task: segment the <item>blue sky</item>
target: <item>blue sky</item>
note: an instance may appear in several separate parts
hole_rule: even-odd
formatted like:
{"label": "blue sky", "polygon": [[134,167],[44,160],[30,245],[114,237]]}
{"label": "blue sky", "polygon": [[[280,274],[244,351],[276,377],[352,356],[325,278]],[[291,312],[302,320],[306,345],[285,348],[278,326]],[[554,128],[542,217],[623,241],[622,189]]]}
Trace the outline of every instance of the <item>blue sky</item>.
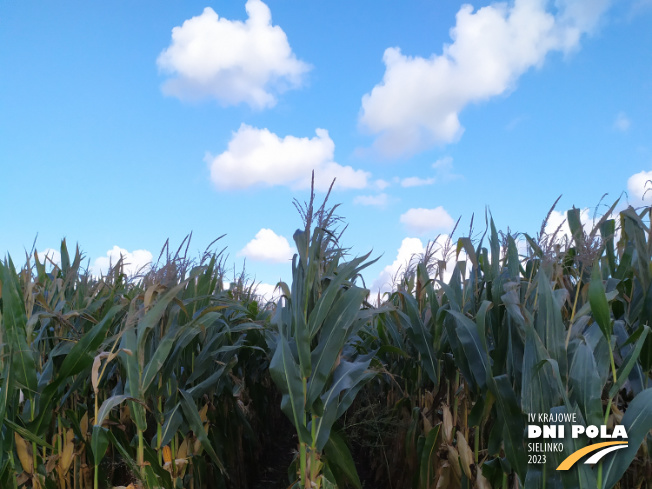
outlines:
{"label": "blue sky", "polygon": [[333,195],[349,225],[343,240],[357,255],[371,251],[382,259],[367,271],[367,285],[382,286],[403,261],[439,234],[447,235],[459,216],[465,230],[473,213],[481,226],[488,207],[500,228],[536,233],[551,204],[563,194],[557,210],[594,208],[604,193],[609,204],[623,194],[623,201],[642,206],[643,186],[652,175],[652,2],[648,0],[578,0],[456,3],[427,1],[304,2],[285,0],[243,2],[3,2],[0,6],[0,177],[2,237],[0,251],[20,259],[38,234],[36,249],[58,248],[61,238],[79,244],[96,271],[124,250],[135,264],[157,255],[167,237],[174,246],[193,231],[191,251],[198,252],[220,234],[236,270],[246,257],[248,273],[267,285],[289,277],[292,233],[301,224],[291,200],[307,200],[310,170],[314,168],[321,188],[335,175],[339,184]]}

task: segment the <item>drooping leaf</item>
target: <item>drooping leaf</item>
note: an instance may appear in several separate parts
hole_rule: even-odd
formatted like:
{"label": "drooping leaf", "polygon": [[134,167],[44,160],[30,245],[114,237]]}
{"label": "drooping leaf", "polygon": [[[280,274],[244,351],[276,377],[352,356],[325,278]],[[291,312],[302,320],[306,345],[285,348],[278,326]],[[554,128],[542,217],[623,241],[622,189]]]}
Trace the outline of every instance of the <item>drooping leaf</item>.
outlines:
{"label": "drooping leaf", "polygon": [[612,330],[610,311],[599,266],[596,262],[593,267],[589,289],[589,299],[594,319],[598,324],[606,339],[610,341]]}
{"label": "drooping leaf", "polygon": [[0,274],[3,310],[2,314],[3,328],[6,335],[5,339],[12,353],[11,359],[14,381],[23,387],[26,396],[32,399],[37,390],[37,381],[36,366],[31,348],[28,343],[26,333],[26,318],[24,302],[20,290],[20,284],[14,270],[13,262],[10,257],[5,264],[0,263]]}
{"label": "drooping leaf", "polygon": [[347,482],[351,484],[357,489],[361,489],[361,483],[355,465],[353,458],[347,445],[340,432],[332,431],[329,438],[324,447],[324,452],[326,456],[326,461],[335,477],[338,486],[344,487]]}
{"label": "drooping leaf", "polygon": [[202,446],[222,473],[225,473],[225,468],[222,462],[219,458],[214,448],[211,444],[204,429],[202,421],[199,413],[192,397],[185,391],[180,389],[179,391],[181,395],[180,403],[184,414],[185,419]]}
{"label": "drooping leaf", "polygon": [[319,341],[312,353],[313,372],[308,387],[306,404],[309,406],[320,396],[329,376],[335,365],[337,359],[345,343],[347,330],[359,313],[362,303],[367,294],[367,290],[356,287],[352,287],[342,293],[339,299],[334,303],[325,320],[319,337]]}
{"label": "drooping leaf", "polygon": [[287,339],[282,336],[279,339],[276,350],[270,363],[270,373],[272,378],[282,394],[282,399],[281,406],[283,411],[293,423],[298,432],[300,442],[305,442],[309,440],[310,436],[305,426],[304,413],[305,406],[302,380],[299,374],[299,367],[291,352]]}
{"label": "drooping leaf", "polygon": [[652,388],[648,388],[637,395],[629,404],[621,423],[625,428],[627,435],[628,446],[624,449],[618,450],[608,459],[603,462],[603,489],[610,489],[619,481],[631,463],[644,440],[652,428]]}

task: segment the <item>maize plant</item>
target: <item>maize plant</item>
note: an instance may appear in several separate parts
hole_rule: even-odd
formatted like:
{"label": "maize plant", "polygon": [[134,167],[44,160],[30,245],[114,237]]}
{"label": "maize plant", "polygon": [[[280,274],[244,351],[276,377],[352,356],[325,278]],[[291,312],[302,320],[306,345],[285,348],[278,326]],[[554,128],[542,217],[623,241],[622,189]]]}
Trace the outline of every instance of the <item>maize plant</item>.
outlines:
{"label": "maize plant", "polygon": [[[222,288],[223,273],[218,254],[210,254],[201,265],[189,269],[176,257],[139,280],[128,281],[119,262],[105,277],[93,277],[81,269],[82,256],[78,249],[71,261],[64,241],[61,247],[61,264],[44,264],[37,255],[17,272],[10,258],[0,265],[1,300],[0,355],[1,388],[0,487],[91,488],[133,485],[154,488],[227,486],[227,470],[242,466],[255,445],[243,400],[247,399],[244,382],[238,375],[247,375],[249,367],[242,366],[234,373],[240,351],[245,347],[259,354],[250,367],[260,369],[265,357],[260,346],[247,346],[247,337],[263,327],[249,320],[249,310],[244,301],[234,301]],[[251,444],[233,448],[232,438],[248,439]]]}
{"label": "maize plant", "polygon": [[[641,487],[649,477],[652,418],[652,391],[650,387],[652,340],[649,334],[649,300],[652,247],[649,224],[650,208],[638,212],[631,208],[620,213],[618,222],[611,217],[615,205],[587,232],[581,226],[577,208],[567,212],[571,234],[564,242],[543,234],[536,239],[526,236],[531,251],[525,256],[520,255],[513,235],[500,236],[491,220],[488,226],[488,248],[468,237],[459,238],[455,254],[465,258],[457,263],[445,283],[440,267],[446,262],[426,255],[407,274],[387,301],[395,311],[383,314],[368,333],[386,370],[385,382],[369,384],[361,398],[388,400],[384,410],[394,417],[393,439],[382,440],[382,453],[374,455],[376,470],[396,488],[409,483],[412,487],[603,487]],[[550,462],[544,466],[528,464],[526,431],[527,413],[573,413],[580,424],[605,425],[623,424],[628,434],[628,446],[593,467],[579,463],[577,469],[561,472],[554,470],[569,454],[591,442],[589,438],[564,439],[564,452],[549,454]]]}
{"label": "maize plant", "polygon": [[316,228],[311,238],[307,231],[298,230],[294,236],[298,251],[294,258],[291,292],[286,290],[284,301],[273,321],[279,333],[274,338],[274,353],[269,366],[272,378],[282,394],[282,409],[296,428],[298,439],[298,488],[332,487],[340,480],[346,479],[359,488],[360,483],[348,449],[342,438],[332,429],[335,423],[351,405],[357,393],[374,374],[368,369],[372,355],[359,355],[352,342],[359,330],[372,315],[374,310],[362,307],[368,292],[354,283],[361,270],[370,264],[366,256],[342,263],[342,250],[334,250],[326,261],[322,253],[329,248],[330,235],[324,229]]}
{"label": "maize plant", "polygon": [[[299,208],[306,229],[296,232],[291,286],[280,282],[282,297],[277,304],[260,302],[243,272],[226,291],[222,252],[207,252],[198,260],[187,259],[189,239],[173,254],[166,243],[163,263],[136,277],[125,276],[122,260],[101,278],[84,271],[80,249],[70,254],[63,240],[60,264],[31,253],[19,269],[8,256],[0,267],[0,487],[51,489],[193,489],[254,487],[271,454],[296,455],[288,473],[294,487],[480,488],[645,488],[652,479],[652,333],[652,236],[650,208],[615,211],[617,202],[589,228],[582,225],[577,208],[567,212],[569,234],[541,232],[536,236],[499,233],[489,217],[485,233],[431,243],[424,256],[412,262],[391,292],[371,307],[360,274],[372,263],[367,256],[348,260],[333,226],[339,219],[324,205],[313,213],[313,194],[305,209]],[[567,424],[561,450],[547,453],[547,464],[531,463],[528,434],[532,413],[576,419],[577,425],[624,427],[628,445],[591,464],[578,463],[567,471],[556,470],[573,453],[597,441],[584,434],[572,438]],[[278,419],[283,412],[297,435],[276,440]]]}

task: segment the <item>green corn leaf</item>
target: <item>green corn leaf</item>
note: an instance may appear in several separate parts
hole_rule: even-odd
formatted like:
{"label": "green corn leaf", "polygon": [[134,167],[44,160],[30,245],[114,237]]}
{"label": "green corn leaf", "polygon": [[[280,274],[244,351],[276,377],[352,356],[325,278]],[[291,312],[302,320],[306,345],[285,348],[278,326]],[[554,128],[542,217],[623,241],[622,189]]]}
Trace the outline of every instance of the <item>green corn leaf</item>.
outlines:
{"label": "green corn leaf", "polygon": [[[12,388],[12,379],[11,372],[12,362],[5,362],[4,367],[2,374],[3,381],[2,386],[0,392],[0,423],[4,420],[8,404],[9,396],[15,392]],[[0,347],[0,354],[3,353],[4,348]],[[2,320],[2,316],[0,313],[0,321]],[[11,358],[11,351],[9,351],[9,355]]]}
{"label": "green corn leaf", "polygon": [[[121,343],[121,349],[118,358],[123,365],[127,375],[124,392],[131,398],[140,399],[143,397],[140,389],[140,371],[136,351],[136,329],[132,326],[126,328],[123,332]],[[130,415],[139,430],[144,431],[147,429],[144,406],[134,402],[130,402],[129,407]]]}
{"label": "green corn leaf", "polygon": [[572,234],[574,242],[577,247],[582,247],[584,240],[584,233],[581,221],[581,216],[580,209],[574,207],[567,211],[567,216],[568,224]]}
{"label": "green corn leaf", "polygon": [[66,239],[64,238],[61,243],[60,249],[61,261],[61,269],[64,276],[67,275],[68,271],[71,266],[69,253],[67,248]]}
{"label": "green corn leaf", "polygon": [[608,219],[603,222],[600,226],[600,234],[606,247],[606,255],[610,270],[612,276],[616,269],[616,261],[614,241],[615,231],[615,219]]}
{"label": "green corn leaf", "polygon": [[[563,450],[559,452],[553,452],[548,454],[547,461],[544,467],[546,475],[546,488],[549,481],[555,481],[554,487],[566,488],[593,489],[597,487],[596,475],[591,466],[581,463],[577,463],[571,470],[563,471],[556,471],[556,467],[569,456],[576,451],[584,447],[587,439],[577,438],[572,438],[571,429],[571,422],[564,423],[564,438],[556,441],[563,443]],[[566,405],[562,406],[557,406],[551,409],[551,414],[557,414],[561,415],[565,413],[574,414],[577,424],[583,425],[587,424],[577,406],[570,406]]]}
{"label": "green corn leaf", "polygon": [[507,255],[506,259],[508,272],[511,279],[518,279],[520,272],[520,260],[517,247],[514,238],[510,235],[508,238],[508,248]]}
{"label": "green corn leaf", "polygon": [[137,338],[136,343],[137,347],[134,353],[138,352],[139,359],[141,366],[144,366],[144,356],[143,347],[149,331],[157,325],[163,316],[168,306],[178,294],[186,285],[189,280],[186,280],[164,293],[144,315],[138,322],[137,329]]}
{"label": "green corn leaf", "polygon": [[429,431],[426,437],[421,453],[419,467],[419,475],[420,487],[431,487],[434,480],[434,478],[436,467],[433,460],[433,456],[436,452],[438,446],[437,442],[441,424],[438,424]]}
{"label": "green corn leaf", "polygon": [[504,446],[505,454],[509,462],[522,481],[525,479],[525,475],[527,471],[526,454],[524,445],[525,419],[518,405],[515,393],[506,375],[493,377],[489,384],[496,399],[496,405],[500,416],[504,423],[502,433],[502,441]]}
{"label": "green corn leaf", "polygon": [[193,431],[194,435],[198,438],[202,446],[206,451],[222,473],[225,473],[225,468],[210,442],[205,431],[197,408],[190,394],[181,389],[179,391],[181,395],[180,403],[186,420]]}
{"label": "green corn leaf", "polygon": [[24,302],[20,290],[20,284],[10,257],[4,264],[0,264],[0,279],[2,283],[3,319],[3,328],[6,335],[6,341],[12,353],[11,359],[14,381],[23,388],[26,397],[32,399],[37,390],[37,374],[32,350],[27,341],[25,325],[27,321]]}
{"label": "green corn leaf", "polygon": [[230,359],[227,363],[223,365],[200,383],[191,388],[187,389],[187,393],[197,400],[207,392],[217,389],[220,385],[220,381],[234,368],[237,363],[237,358],[235,357]]}
{"label": "green corn leaf", "polygon": [[356,287],[352,287],[342,293],[340,297],[333,305],[324,322],[317,347],[312,353],[313,374],[310,380],[307,393],[306,405],[309,406],[320,396],[329,376],[342,349],[346,340],[347,331],[358,315],[363,301],[367,294],[367,290]]}
{"label": "green corn leaf", "polygon": [[565,343],[566,328],[562,319],[561,312],[561,305],[556,301],[548,277],[542,270],[538,275],[538,284],[537,288],[538,296],[538,310],[535,322],[535,329],[544,346],[551,358],[557,361],[564,378],[566,377],[567,361]]}
{"label": "green corn leaf", "polygon": [[548,413],[553,406],[559,405],[565,392],[561,393],[559,387],[561,380],[551,364],[549,355],[537,333],[532,326],[527,325],[525,347],[522,358],[523,365],[522,370],[521,399],[521,406],[524,413]]}
{"label": "green corn leaf", "polygon": [[3,421],[4,424],[11,429],[19,434],[24,438],[48,449],[54,450],[54,447],[45,441],[41,438],[37,436],[31,431],[26,429],[7,418],[6,417]]}
{"label": "green corn leaf", "polygon": [[352,361],[342,359],[333,373],[333,380],[328,390],[321,395],[323,413],[317,422],[316,435],[316,445],[318,450],[322,449],[329,438],[332,426],[337,419],[349,408],[359,391],[367,381],[374,377],[375,373],[368,370],[372,354]]}
{"label": "green corn leaf", "polygon": [[624,449],[618,450],[603,462],[603,489],[610,489],[619,481],[633,460],[641,445],[652,428],[652,387],[641,392],[630,402],[624,415],[621,423],[625,428],[628,438],[628,446]]}
{"label": "green corn leaf", "polygon": [[334,476],[339,487],[346,487],[347,482],[351,484],[357,489],[361,489],[361,483],[352,456],[344,439],[339,432],[332,431],[329,438],[324,447],[324,451],[326,456],[326,462],[329,466]]}
{"label": "green corn leaf", "polygon": [[360,266],[370,255],[367,255],[354,259],[338,267],[337,271],[331,278],[328,285],[311,311],[308,321],[308,327],[311,339],[315,336],[320,329],[340,291],[343,284],[357,275],[363,268],[367,267],[370,263]]}
{"label": "green corn leaf", "polygon": [[636,364],[639,358],[642,349],[644,345],[650,329],[649,325],[644,325],[632,336],[637,335],[638,337],[634,347],[627,356],[617,371],[617,382],[613,384],[609,392],[609,397],[612,399],[624,384],[633,368]]}
{"label": "green corn leaf", "polygon": [[128,466],[132,473],[137,474],[140,470],[130,451],[125,448],[125,444],[120,442],[114,434],[110,430],[106,430],[106,435],[111,445],[112,446],[117,449],[126,465]]}
{"label": "green corn leaf", "polygon": [[127,400],[136,401],[138,400],[125,395],[115,395],[105,400],[100,407],[98,411],[98,416],[95,421],[95,425],[101,426],[109,414],[112,409]]}
{"label": "green corn leaf", "polygon": [[479,265],[477,256],[472,240],[468,237],[462,237],[458,239],[456,251],[458,257],[463,248],[469,259],[474,267],[478,267]]}
{"label": "green corn leaf", "polygon": [[97,350],[103,341],[109,328],[113,323],[113,319],[124,307],[120,305],[115,305],[103,316],[102,320],[95,325],[85,334],[81,338],[72,348],[66,356],[54,380],[45,388],[41,397],[41,405],[48,405],[54,394],[65,381],[70,377],[78,374],[92,365],[94,358],[97,354]]}
{"label": "green corn leaf", "polygon": [[172,480],[169,472],[163,468],[159,462],[156,451],[146,444],[144,446],[144,459],[149,465],[145,466],[148,486],[152,488],[163,489],[172,489]]}
{"label": "green corn leaf", "polygon": [[493,306],[492,302],[484,300],[481,305],[476,315],[476,323],[477,329],[484,351],[489,351],[487,348],[487,339],[486,341],[487,333],[487,314]]}
{"label": "green corn leaf", "polygon": [[269,366],[271,377],[281,392],[282,396],[281,406],[283,411],[292,422],[297,430],[300,442],[305,442],[309,441],[310,437],[305,425],[304,402],[304,395],[302,381],[299,372],[299,367],[292,354],[287,339],[280,335],[277,346]]}
{"label": "green corn leaf", "polygon": [[632,207],[630,207],[621,213],[624,223],[625,233],[628,239],[633,241],[636,261],[630,264],[634,267],[636,276],[641,282],[644,291],[650,287],[650,254],[648,250],[646,238],[647,232],[647,227],[640,217]]}
{"label": "green corn leaf", "polygon": [[492,216],[490,219],[490,235],[491,265],[491,274],[488,278],[488,280],[493,281],[497,279],[500,271],[500,241]]}
{"label": "green corn leaf", "polygon": [[169,444],[171,440],[177,432],[183,421],[183,418],[180,411],[181,407],[178,402],[170,412],[166,414],[165,421],[162,427],[160,445],[164,446]]}
{"label": "green corn leaf", "polygon": [[612,330],[610,311],[598,263],[596,262],[593,267],[589,289],[589,300],[594,319],[598,324],[606,339],[610,341]]}
{"label": "green corn leaf", "polygon": [[597,373],[598,368],[594,357],[594,353],[584,339],[582,338],[573,344],[575,346],[571,364],[569,368],[569,384],[572,388],[572,400],[578,404],[587,422],[592,425],[597,425],[601,424],[603,415],[601,398],[602,388],[599,375]]}
{"label": "green corn leaf", "polygon": [[487,384],[487,379],[491,372],[491,367],[488,353],[485,349],[478,333],[478,327],[473,321],[458,311],[448,310],[447,312],[455,318],[457,326],[454,330],[460,345],[464,352],[473,376],[474,384],[478,386],[480,390],[485,391]]}
{"label": "green corn leaf", "polygon": [[421,356],[423,368],[432,382],[437,386],[438,374],[438,363],[434,349],[432,334],[426,327],[422,319],[416,299],[404,291],[400,291],[399,295],[403,303],[406,314],[398,310],[398,315],[406,331],[409,338]]}
{"label": "green corn leaf", "polygon": [[163,366],[168,357],[177,337],[177,330],[170,330],[160,341],[154,354],[148,361],[143,373],[141,387],[141,392],[146,393],[156,376]]}
{"label": "green corn leaf", "polygon": [[[307,298],[305,270],[305,265],[303,261],[298,261],[296,254],[293,263],[293,271],[292,294],[291,306],[292,316],[292,329],[297,347],[300,371],[303,378],[308,378],[312,370],[310,350],[311,340],[306,320],[307,308]],[[296,245],[299,246],[299,241]]]}
{"label": "green corn leaf", "polygon": [[107,434],[109,430],[99,425],[94,425],[92,430],[91,441],[91,448],[95,465],[99,465],[104,456],[109,445],[109,438]]}
{"label": "green corn leaf", "polygon": [[[467,357],[466,350],[459,339],[458,334],[456,330],[457,326],[457,319],[451,314],[444,314],[444,323],[446,330],[447,340],[450,345],[454,358],[456,367],[472,388],[477,390],[478,386],[473,369],[470,364],[470,359]],[[473,341],[472,340],[468,346],[472,346]],[[443,311],[449,311],[451,310],[445,309]],[[481,359],[477,360],[482,363]]]}

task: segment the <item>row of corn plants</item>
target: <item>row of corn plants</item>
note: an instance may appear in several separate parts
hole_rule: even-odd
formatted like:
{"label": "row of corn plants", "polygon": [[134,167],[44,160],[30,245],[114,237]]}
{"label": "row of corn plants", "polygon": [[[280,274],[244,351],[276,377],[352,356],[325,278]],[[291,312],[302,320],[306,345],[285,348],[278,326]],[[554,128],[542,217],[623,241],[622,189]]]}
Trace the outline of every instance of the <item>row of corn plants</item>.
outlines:
{"label": "row of corn plants", "polygon": [[[466,488],[646,487],[652,475],[652,385],[652,334],[652,235],[649,209],[608,210],[589,232],[583,228],[577,208],[567,213],[571,235],[562,239],[555,233],[526,236],[528,253],[519,252],[516,236],[499,233],[490,218],[485,233],[447,241],[443,251],[432,245],[397,281],[395,290],[372,305],[360,273],[372,263],[368,255],[351,259],[338,240],[336,207],[313,210],[314,193],[305,208],[298,207],[306,225],[293,236],[297,247],[290,284],[279,283],[281,298],[275,303],[263,304],[241,274],[226,291],[224,257],[213,251],[193,262],[180,249],[139,277],[127,277],[120,262],[99,279],[83,270],[80,250],[71,257],[64,240],[58,265],[33,253],[18,270],[9,257],[0,266],[0,487],[77,489],[129,487],[180,489],[253,487],[257,467],[269,450],[283,449],[293,455],[284,487],[309,488],[355,487]],[[583,424],[625,425],[629,444],[593,467],[582,464],[564,473],[554,470],[566,456],[590,442],[587,438],[565,439],[563,453],[551,453],[548,465],[527,464],[527,413],[571,413]],[[274,445],[274,426],[283,412],[296,434],[288,447]],[[369,475],[363,482],[357,472],[362,464]]]}
{"label": "row of corn plants", "polygon": [[[650,209],[627,209],[612,217],[616,204],[587,231],[581,226],[579,210],[573,209],[566,214],[572,235],[564,239],[542,232],[535,238],[525,235],[529,252],[521,255],[514,236],[499,234],[490,220],[486,234],[475,240],[468,236],[458,239],[451,252],[460,258],[447,282],[443,279],[441,254],[427,253],[399,279],[396,291],[385,298],[393,310],[381,313],[367,332],[367,343],[377,350],[384,370],[362,395],[348,425],[373,455],[370,463],[376,472],[376,480],[389,487],[476,487],[577,488],[648,487],[652,471],[652,384],[652,338],[649,327],[652,311],[652,232],[649,225]],[[566,472],[554,470],[564,458],[592,441],[585,438],[564,439],[564,452],[548,454],[546,465],[527,464],[527,413],[574,413],[580,425],[625,425],[629,445],[592,467],[584,464]]]}
{"label": "row of corn plants", "polygon": [[252,391],[263,383],[249,382],[267,368],[262,351],[264,312],[259,312],[250,290],[238,286],[223,291],[224,270],[219,253],[208,254],[197,267],[177,253],[157,269],[131,282],[122,272],[123,264],[118,262],[104,278],[95,278],[81,268],[82,256],[78,249],[71,260],[65,241],[61,245],[61,264],[45,264],[36,252],[19,271],[9,258],[0,267],[2,317],[0,369],[2,378],[0,416],[2,420],[0,460],[0,486],[73,489],[126,486],[173,488],[234,487],[247,483],[246,461],[255,458],[259,442],[252,426]]}

